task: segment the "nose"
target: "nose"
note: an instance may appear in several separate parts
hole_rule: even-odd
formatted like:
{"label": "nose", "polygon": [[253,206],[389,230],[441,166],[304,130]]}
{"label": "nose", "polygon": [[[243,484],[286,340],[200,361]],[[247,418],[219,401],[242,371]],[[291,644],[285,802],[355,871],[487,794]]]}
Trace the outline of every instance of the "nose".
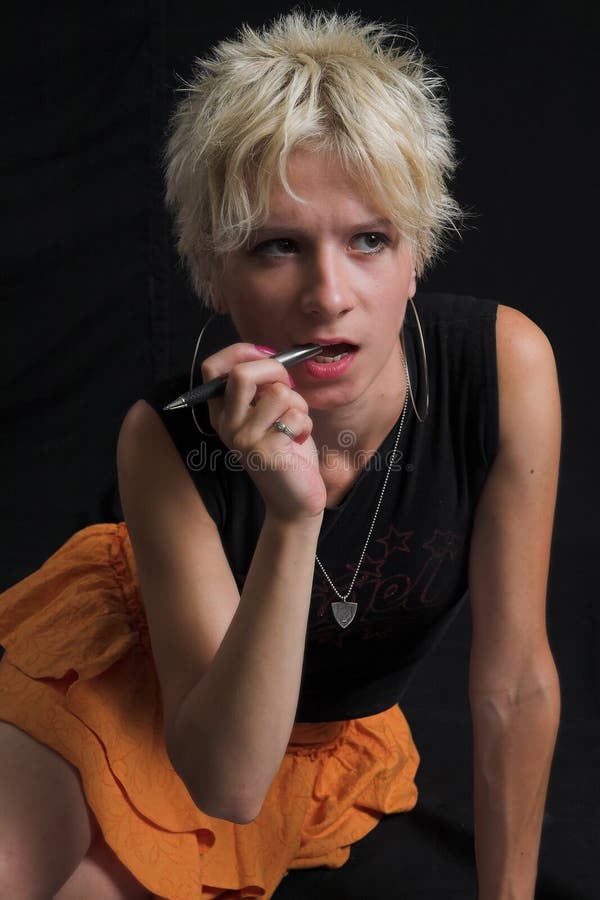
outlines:
{"label": "nose", "polygon": [[305,277],[302,293],[302,309],[307,315],[324,318],[336,318],[344,315],[354,307],[353,293],[342,250],[338,247],[328,245],[316,248],[307,261]]}

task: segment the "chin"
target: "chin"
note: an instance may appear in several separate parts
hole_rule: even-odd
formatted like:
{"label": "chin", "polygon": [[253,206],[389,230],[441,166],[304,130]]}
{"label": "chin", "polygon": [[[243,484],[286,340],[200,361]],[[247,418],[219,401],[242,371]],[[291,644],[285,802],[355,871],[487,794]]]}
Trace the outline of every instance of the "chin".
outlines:
{"label": "chin", "polygon": [[305,389],[297,388],[308,404],[310,409],[322,411],[333,410],[346,406],[356,400],[357,396],[355,391],[350,391],[347,387],[343,388],[339,386],[334,387],[330,385],[326,387],[320,386],[317,387],[313,386]]}

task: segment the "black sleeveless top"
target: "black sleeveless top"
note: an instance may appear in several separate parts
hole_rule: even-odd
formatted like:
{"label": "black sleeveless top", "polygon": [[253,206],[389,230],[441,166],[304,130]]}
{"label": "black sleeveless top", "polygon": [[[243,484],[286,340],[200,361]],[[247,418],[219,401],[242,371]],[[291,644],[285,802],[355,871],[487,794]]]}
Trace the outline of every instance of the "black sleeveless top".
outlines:
{"label": "black sleeveless top", "polygon": [[[384,499],[350,600],[359,603],[355,619],[345,630],[335,621],[329,604],[337,599],[316,565],[296,721],[330,721],[372,715],[397,703],[418,661],[431,648],[460,607],[466,594],[469,544],[475,507],[498,447],[498,396],[495,329],[497,305],[494,301],[440,294],[418,294],[415,300],[420,317],[428,360],[430,409],[424,424],[418,421],[410,403]],[[263,502],[249,477],[218,437],[203,437],[196,428],[190,410],[162,411],[162,406],[189,388],[189,372],[158,384],[145,399],[159,412],[221,534],[224,548],[240,590],[248,571],[264,515]],[[318,545],[318,555],[340,593],[348,589],[373,516],[397,432],[397,422],[338,508],[326,510]],[[409,308],[406,325],[406,353],[417,406],[421,413],[425,401],[418,333]]]}

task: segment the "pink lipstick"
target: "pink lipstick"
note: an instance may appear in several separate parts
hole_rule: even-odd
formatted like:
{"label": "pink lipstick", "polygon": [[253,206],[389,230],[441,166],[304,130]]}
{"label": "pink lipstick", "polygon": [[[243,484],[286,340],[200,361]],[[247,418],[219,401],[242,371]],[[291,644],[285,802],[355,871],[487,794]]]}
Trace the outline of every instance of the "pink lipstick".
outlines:
{"label": "pink lipstick", "polygon": [[323,345],[321,353],[309,360],[304,362],[305,371],[313,377],[322,380],[330,379],[339,377],[347,371],[355,358],[358,348],[347,341],[330,342],[322,341],[317,342]]}

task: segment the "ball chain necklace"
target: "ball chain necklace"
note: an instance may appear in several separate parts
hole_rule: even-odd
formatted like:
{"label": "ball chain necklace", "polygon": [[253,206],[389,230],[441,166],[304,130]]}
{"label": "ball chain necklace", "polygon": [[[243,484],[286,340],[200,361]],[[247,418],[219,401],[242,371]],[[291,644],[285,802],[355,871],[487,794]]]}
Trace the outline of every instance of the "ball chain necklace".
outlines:
{"label": "ball chain necklace", "polygon": [[329,585],[339,600],[331,602],[331,608],[336,621],[342,628],[346,628],[354,619],[357,609],[357,602],[347,600],[352,592],[366,553],[367,548],[376,522],[391,473],[392,465],[395,459],[408,406],[408,398],[410,390],[410,379],[406,356],[404,353],[403,358],[406,380],[406,393],[404,405],[390,460],[373,517],[369,527],[366,539],[348,591],[344,594],[339,592],[317,555],[315,556],[316,562]]}

